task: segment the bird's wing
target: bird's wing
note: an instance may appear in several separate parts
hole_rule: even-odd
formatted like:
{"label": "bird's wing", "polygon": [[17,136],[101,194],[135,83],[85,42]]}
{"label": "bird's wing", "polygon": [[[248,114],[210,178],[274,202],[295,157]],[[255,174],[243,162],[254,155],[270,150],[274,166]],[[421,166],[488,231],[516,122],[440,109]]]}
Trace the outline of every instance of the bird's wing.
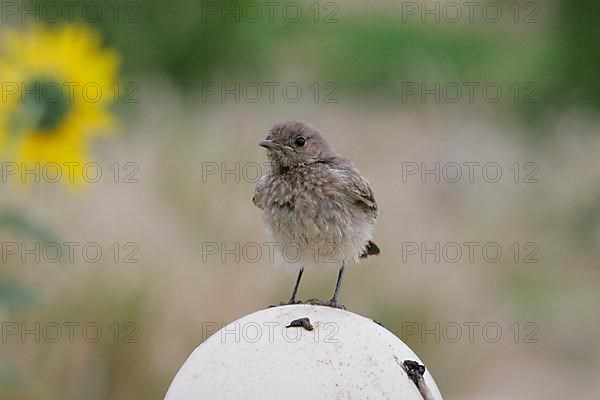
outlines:
{"label": "bird's wing", "polygon": [[358,201],[362,203],[367,207],[373,210],[377,211],[377,204],[375,200],[373,192],[368,181],[358,173],[356,174],[352,174],[350,181],[351,184],[348,188],[350,194]]}
{"label": "bird's wing", "polygon": [[262,202],[263,192],[265,188],[267,179],[267,175],[265,175],[260,178],[255,187],[253,193],[252,201],[257,207],[262,209]]}
{"label": "bird's wing", "polygon": [[363,205],[367,208],[372,210],[377,211],[377,204],[375,200],[373,192],[369,183],[349,160],[344,159],[340,157],[341,158],[336,158],[335,162],[328,162],[327,164],[338,177],[343,181],[345,193],[358,203]]}

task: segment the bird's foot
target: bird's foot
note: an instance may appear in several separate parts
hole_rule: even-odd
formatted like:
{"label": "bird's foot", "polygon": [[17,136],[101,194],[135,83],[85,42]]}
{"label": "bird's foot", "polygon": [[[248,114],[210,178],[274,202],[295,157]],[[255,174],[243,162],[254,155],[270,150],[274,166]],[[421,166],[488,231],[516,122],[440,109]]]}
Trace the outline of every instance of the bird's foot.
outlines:
{"label": "bird's foot", "polygon": [[269,308],[270,308],[282,306],[299,304],[303,304],[303,302],[299,300],[291,300],[287,301],[282,301],[277,305],[269,305],[268,309]]}
{"label": "bird's foot", "polygon": [[280,302],[280,306],[287,305],[303,304],[303,302],[299,300],[291,299],[289,301],[285,302],[284,301]]}
{"label": "bird's foot", "polygon": [[307,300],[305,304],[313,305],[326,306],[344,310],[346,310],[345,306],[339,303],[335,299],[331,299],[327,301],[324,301],[314,298],[312,299]]}

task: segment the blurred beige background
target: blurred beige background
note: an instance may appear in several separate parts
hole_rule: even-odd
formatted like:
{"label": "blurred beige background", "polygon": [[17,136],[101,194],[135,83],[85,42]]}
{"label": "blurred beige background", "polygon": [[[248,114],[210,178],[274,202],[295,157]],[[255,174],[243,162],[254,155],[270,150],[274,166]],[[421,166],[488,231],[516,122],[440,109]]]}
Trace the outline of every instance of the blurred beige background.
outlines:
{"label": "blurred beige background", "polygon": [[[318,125],[339,152],[353,161],[372,184],[381,211],[375,237],[383,254],[347,272],[340,300],[352,311],[377,320],[409,344],[427,365],[446,399],[529,399],[596,398],[599,394],[600,349],[595,343],[600,328],[598,278],[600,143],[598,113],[578,103],[552,105],[545,96],[544,73],[530,75],[540,86],[540,111],[519,103],[403,101],[397,90],[406,81],[385,65],[400,80],[382,83],[397,89],[371,92],[346,82],[361,80],[346,70],[336,77],[320,75],[329,61],[314,65],[315,39],[292,33],[273,48],[265,43],[265,73],[239,75],[217,70],[213,77],[184,89],[166,72],[125,70],[126,77],[139,85],[138,103],[120,108],[123,116],[115,135],[94,141],[91,153],[105,175],[97,182],[72,191],[59,184],[0,184],[0,211],[21,223],[0,225],[1,243],[97,243],[104,251],[98,262],[89,262],[76,250],[74,260],[54,263],[9,255],[1,262],[0,317],[4,327],[0,351],[0,397],[8,399],[122,399],[161,398],[182,362],[205,337],[208,323],[224,324],[288,297],[296,274],[273,266],[265,253],[254,263],[238,252],[239,261],[232,255],[206,255],[207,242],[230,248],[265,242],[260,212],[251,202],[254,179],[243,179],[243,166],[265,163],[265,152],[257,144],[275,122],[298,118]],[[553,11],[560,3],[541,8],[547,18],[533,27],[490,26],[482,23],[464,28],[465,36],[494,28],[494,36],[510,31],[510,38],[498,39],[497,58],[515,52],[514,59],[504,65],[478,61],[480,81],[499,81],[508,97],[510,83],[530,81],[505,70],[529,71],[530,60],[516,44],[526,37],[541,54],[539,43],[560,32]],[[250,82],[259,81],[298,82],[306,91],[301,101],[220,101],[218,95],[205,102],[202,82]],[[415,175],[403,176],[409,162],[427,166],[472,163],[498,163],[503,174],[497,183],[487,182],[477,166],[472,184],[465,175],[456,183]],[[433,255],[407,254],[407,245],[424,243],[427,248],[476,241],[473,263],[468,260],[465,245],[458,262],[436,261]],[[336,268],[307,271],[298,297],[328,297],[335,283]],[[433,57],[422,45],[423,59],[403,60],[405,67],[428,70],[428,82],[450,82],[444,59]],[[338,83],[337,103],[315,102],[307,87],[316,81]],[[355,12],[369,7],[356,4],[347,9],[341,4],[340,24],[325,29],[359,30]],[[116,183],[110,167],[117,162],[123,175],[133,163],[137,182],[127,183],[122,174]],[[502,249],[498,262],[487,262],[480,249],[488,242]],[[204,175],[208,164],[231,169],[239,165],[239,175]],[[348,69],[375,68],[367,60],[374,55],[357,53]],[[62,326],[62,337],[53,344],[51,323]],[[535,164],[535,182],[526,183],[527,163]],[[91,323],[102,328],[96,341],[93,326],[85,335],[80,328]],[[78,323],[70,341],[64,323]],[[332,39],[331,59],[342,56]],[[527,118],[533,114],[542,116],[533,124]],[[23,326],[38,333],[23,334]],[[114,243],[120,249],[115,263]],[[515,162],[520,174],[515,183]]]}

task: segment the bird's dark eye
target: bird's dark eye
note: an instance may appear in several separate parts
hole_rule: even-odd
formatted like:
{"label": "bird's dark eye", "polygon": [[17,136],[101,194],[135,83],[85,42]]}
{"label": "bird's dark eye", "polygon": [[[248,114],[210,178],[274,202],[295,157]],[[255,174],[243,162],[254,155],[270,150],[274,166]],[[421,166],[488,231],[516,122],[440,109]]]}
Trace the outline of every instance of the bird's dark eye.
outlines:
{"label": "bird's dark eye", "polygon": [[305,139],[302,137],[300,137],[295,140],[295,144],[300,147],[304,146],[305,142]]}

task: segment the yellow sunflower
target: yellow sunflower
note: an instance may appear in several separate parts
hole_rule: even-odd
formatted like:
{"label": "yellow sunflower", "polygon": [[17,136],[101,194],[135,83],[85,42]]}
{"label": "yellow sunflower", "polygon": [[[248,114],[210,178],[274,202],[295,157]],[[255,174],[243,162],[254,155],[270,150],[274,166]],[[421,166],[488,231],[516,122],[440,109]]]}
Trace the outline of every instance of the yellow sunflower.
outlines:
{"label": "yellow sunflower", "polygon": [[51,163],[70,168],[77,162],[73,175],[77,183],[82,181],[82,169],[88,159],[88,147],[90,138],[107,133],[114,123],[109,107],[114,100],[114,91],[119,60],[115,52],[102,48],[99,37],[84,26],[72,25],[52,28],[39,25],[22,31],[5,31],[0,34],[0,158],[15,161],[20,169],[30,170]]}

